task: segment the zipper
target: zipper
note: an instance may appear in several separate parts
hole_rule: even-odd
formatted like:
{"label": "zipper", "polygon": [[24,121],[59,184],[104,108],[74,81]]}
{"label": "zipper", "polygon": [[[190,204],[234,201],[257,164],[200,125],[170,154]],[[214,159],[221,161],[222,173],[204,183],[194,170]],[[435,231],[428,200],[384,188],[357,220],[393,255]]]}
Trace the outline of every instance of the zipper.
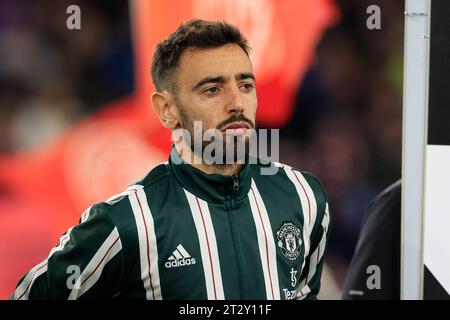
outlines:
{"label": "zipper", "polygon": [[238,191],[239,189],[239,177],[236,173],[233,177],[233,189],[234,191]]}
{"label": "zipper", "polygon": [[234,215],[234,210],[236,205],[235,198],[235,193],[240,189],[239,182],[239,175],[234,173],[233,178],[233,184],[232,188],[233,190],[231,194],[227,196],[226,206],[228,211],[228,217],[230,225],[231,231],[231,237],[233,242],[238,268],[237,273],[239,281],[239,288],[240,295],[239,299],[245,299],[248,295],[248,285],[244,275],[245,274],[244,259],[242,252],[238,230],[238,227],[235,220]]}
{"label": "zipper", "polygon": [[231,234],[233,242],[235,253],[236,251],[236,258],[238,266],[237,275],[238,273],[239,285],[240,289],[239,291],[241,295],[238,299],[245,299],[248,297],[247,282],[244,276],[245,272],[243,271],[245,270],[243,262],[243,257],[238,233],[236,223],[234,218],[233,209],[228,212],[229,221],[231,229]]}

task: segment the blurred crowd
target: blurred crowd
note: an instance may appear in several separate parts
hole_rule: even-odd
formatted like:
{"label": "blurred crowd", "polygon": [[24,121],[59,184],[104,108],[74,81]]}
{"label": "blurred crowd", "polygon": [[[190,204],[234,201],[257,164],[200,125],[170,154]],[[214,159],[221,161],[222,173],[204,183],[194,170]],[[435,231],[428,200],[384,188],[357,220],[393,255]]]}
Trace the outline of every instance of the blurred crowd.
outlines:
{"label": "blurred crowd", "polygon": [[[68,31],[66,27],[66,9],[73,1],[41,0],[37,1],[15,0],[13,1],[0,1],[0,82],[0,152],[5,152],[36,147],[54,138],[69,125],[82,117],[90,114],[106,103],[130,93],[133,88],[133,65],[128,2],[123,0],[75,1],[83,10],[81,12],[83,27],[79,30]],[[58,11],[64,14],[53,14]]]}
{"label": "blurred crowd", "polygon": [[[337,2],[341,11],[341,21],[326,33],[318,47],[314,61],[298,89],[294,117],[280,132],[280,161],[313,173],[321,180],[327,192],[333,219],[332,232],[327,255],[327,265],[338,286],[342,286],[356,243],[363,214],[368,204],[380,190],[399,178],[401,173],[402,77],[404,0],[342,0]],[[85,28],[70,33],[64,28],[66,15],[54,15],[55,10],[64,12],[71,1],[40,0],[36,1],[0,1],[0,111],[0,152],[4,153],[38,147],[54,138],[72,123],[94,112],[106,103],[130,93],[133,88],[133,69],[131,35],[128,2],[123,0],[77,1],[83,5],[82,17]],[[366,7],[375,3],[381,7],[381,30],[369,30],[366,26]]]}

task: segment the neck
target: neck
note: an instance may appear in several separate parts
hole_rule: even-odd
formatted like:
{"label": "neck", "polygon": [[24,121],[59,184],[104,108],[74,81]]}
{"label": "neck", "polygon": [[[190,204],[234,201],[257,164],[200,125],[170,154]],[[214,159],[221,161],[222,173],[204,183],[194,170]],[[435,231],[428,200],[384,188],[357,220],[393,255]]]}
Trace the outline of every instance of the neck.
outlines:
{"label": "neck", "polygon": [[241,168],[244,165],[240,164],[236,164],[218,165],[212,165],[198,164],[192,163],[192,166],[200,170],[205,173],[210,174],[218,174],[226,176],[232,176],[238,173]]}
{"label": "neck", "polygon": [[242,168],[243,164],[234,163],[232,164],[205,164],[204,161],[198,161],[201,160],[199,156],[192,151],[190,152],[182,152],[185,150],[190,150],[190,147],[183,145],[182,147],[176,144],[175,146],[182,160],[187,163],[191,165],[197,169],[207,174],[218,174],[226,176],[232,176],[238,173],[241,168]]}

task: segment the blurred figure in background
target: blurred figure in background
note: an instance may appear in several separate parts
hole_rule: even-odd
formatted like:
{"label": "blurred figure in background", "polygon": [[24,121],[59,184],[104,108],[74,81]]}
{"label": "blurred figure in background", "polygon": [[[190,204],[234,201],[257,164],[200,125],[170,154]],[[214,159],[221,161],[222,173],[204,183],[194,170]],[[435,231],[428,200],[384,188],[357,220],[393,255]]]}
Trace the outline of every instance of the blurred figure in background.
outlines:
{"label": "blurred figure in background", "polygon": [[370,205],[365,215],[357,247],[350,266],[347,273],[346,280],[343,290],[343,299],[348,300],[357,300],[361,299],[368,300],[400,300],[400,284],[401,222],[401,181],[399,180],[383,191]]}

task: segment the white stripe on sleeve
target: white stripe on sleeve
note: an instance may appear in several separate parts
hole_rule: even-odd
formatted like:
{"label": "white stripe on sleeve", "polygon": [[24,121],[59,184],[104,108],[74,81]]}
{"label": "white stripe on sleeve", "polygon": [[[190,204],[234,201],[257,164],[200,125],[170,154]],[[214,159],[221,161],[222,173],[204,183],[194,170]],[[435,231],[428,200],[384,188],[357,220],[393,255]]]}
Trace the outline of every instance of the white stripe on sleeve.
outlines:
{"label": "white stripe on sleeve", "polygon": [[114,228],[113,230],[94,255],[77,280],[69,296],[68,300],[76,300],[94,286],[100,277],[106,264],[118,254],[121,250],[122,246],[117,228]]}
{"label": "white stripe on sleeve", "polygon": [[[67,242],[70,240],[70,235],[73,228],[72,226],[67,232],[63,234],[60,238],[59,244],[51,250],[47,258],[30,270],[27,274],[24,279],[14,292],[14,300],[28,300],[30,291],[36,279],[47,271],[48,260],[54,253],[62,250]],[[90,207],[87,211],[90,211]]]}
{"label": "white stripe on sleeve", "polygon": [[[320,262],[323,257],[324,251],[326,245],[326,241],[330,219],[328,203],[326,203],[325,209],[325,213],[323,217],[321,225],[323,229],[323,233],[320,241],[318,246],[315,251],[311,254],[308,274],[306,278],[302,282],[300,286],[303,287],[308,285],[308,282],[312,280],[317,270],[317,266]],[[299,297],[299,295],[296,296]],[[304,289],[303,292],[304,294]]]}

